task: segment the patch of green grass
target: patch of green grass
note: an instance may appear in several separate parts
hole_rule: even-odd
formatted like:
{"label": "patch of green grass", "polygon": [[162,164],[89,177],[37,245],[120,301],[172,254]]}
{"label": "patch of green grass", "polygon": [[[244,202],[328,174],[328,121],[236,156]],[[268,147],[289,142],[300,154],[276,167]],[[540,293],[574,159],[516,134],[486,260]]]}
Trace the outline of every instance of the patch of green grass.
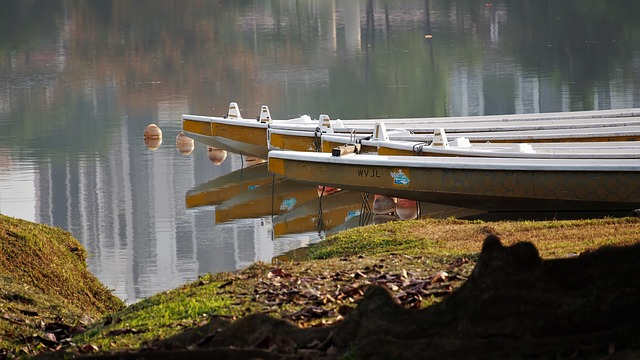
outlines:
{"label": "patch of green grass", "polygon": [[15,350],[24,346],[25,338],[42,332],[43,323],[56,321],[73,324],[82,318],[98,318],[110,312],[123,308],[124,303],[116,297],[88,271],[85,260],[86,252],[80,243],[67,232],[57,228],[0,215],[0,317],[0,348]]}
{"label": "patch of green grass", "polygon": [[338,234],[318,244],[311,247],[308,256],[313,259],[324,259],[332,257],[336,257],[354,255],[374,255],[393,252],[402,253],[409,255],[416,255],[415,250],[424,249],[429,247],[436,246],[439,241],[432,238],[422,236],[422,234],[416,234],[410,231],[411,226],[407,227],[408,222],[394,222],[385,224],[365,226],[346,231]]}
{"label": "patch of green grass", "polygon": [[233,312],[230,308],[232,301],[230,297],[217,294],[221,282],[211,282],[211,275],[203,277],[196,282],[184,285],[177,289],[157,294],[151,297],[129,306],[125,309],[112,315],[109,324],[96,326],[85,333],[77,336],[73,342],[94,345],[105,351],[120,349],[135,348],[175,335],[184,329],[195,326],[213,315]]}
{"label": "patch of green grass", "polygon": [[397,222],[361,227],[347,230],[309,247],[308,256],[312,259],[324,259],[334,257],[358,255],[376,255],[398,252],[410,255],[437,255],[466,256],[479,252],[485,237],[491,233],[498,235],[506,245],[520,241],[529,241],[534,243],[543,257],[558,257],[606,245],[624,245],[640,241],[640,220],[636,218],[607,219],[548,221],[504,221],[494,222],[468,221],[453,219],[433,219]]}

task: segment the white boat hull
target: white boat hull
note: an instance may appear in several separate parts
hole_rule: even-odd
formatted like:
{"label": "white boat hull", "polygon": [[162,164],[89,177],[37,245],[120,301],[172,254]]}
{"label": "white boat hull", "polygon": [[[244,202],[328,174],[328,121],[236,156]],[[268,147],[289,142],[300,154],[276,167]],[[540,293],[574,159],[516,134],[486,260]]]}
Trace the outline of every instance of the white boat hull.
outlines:
{"label": "white boat hull", "polygon": [[319,185],[335,186],[340,188],[449,205],[492,211],[581,211],[592,210],[631,211],[640,207],[640,164],[637,160],[623,159],[598,160],[582,159],[535,159],[416,157],[365,155],[330,156],[331,154],[284,151],[274,151],[269,154],[269,171],[294,180]]}

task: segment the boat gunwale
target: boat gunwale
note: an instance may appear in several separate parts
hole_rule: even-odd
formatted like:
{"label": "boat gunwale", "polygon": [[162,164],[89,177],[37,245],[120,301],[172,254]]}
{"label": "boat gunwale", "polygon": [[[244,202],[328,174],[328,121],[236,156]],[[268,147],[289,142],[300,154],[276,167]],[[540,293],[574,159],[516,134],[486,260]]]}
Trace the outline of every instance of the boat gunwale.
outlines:
{"label": "boat gunwale", "polygon": [[[640,108],[626,108],[622,109],[591,110],[562,112],[551,112],[514,114],[492,115],[455,116],[451,117],[443,116],[439,117],[409,118],[379,118],[347,119],[336,119],[331,121],[339,121],[345,124],[364,122],[384,122],[386,123],[423,122],[510,122],[520,120],[525,121],[548,120],[566,120],[589,119],[623,118],[640,116]],[[229,120],[231,121],[242,120],[253,121],[249,118],[232,119],[221,117],[205,115],[187,114],[182,114],[182,119],[187,118],[191,120],[203,121],[220,120]],[[274,119],[271,121],[276,123],[300,119],[309,115],[303,115],[298,118],[288,119]],[[318,121],[312,119],[315,124]]]}
{"label": "boat gunwale", "polygon": [[311,118],[305,115],[297,118],[277,120],[273,120],[269,123],[264,122],[260,122],[255,119],[245,118],[234,118],[236,119],[210,116],[183,114],[182,117],[182,121],[187,120],[213,124],[237,126],[245,126],[263,129],[267,129],[273,127],[277,128],[290,129],[294,130],[300,128],[316,129],[318,122],[317,120],[306,120]]}
{"label": "boat gunwale", "polygon": [[416,121],[449,121],[456,122],[481,121],[510,122],[516,120],[530,121],[543,120],[563,120],[578,119],[597,118],[601,119],[610,118],[614,118],[635,117],[640,116],[640,108],[624,108],[622,109],[590,110],[576,111],[545,112],[539,113],[506,114],[498,115],[484,115],[454,116],[450,117],[444,116],[439,117],[409,118],[382,118],[360,119],[336,119],[341,121],[346,124],[352,122],[364,120],[380,122],[397,123]]}

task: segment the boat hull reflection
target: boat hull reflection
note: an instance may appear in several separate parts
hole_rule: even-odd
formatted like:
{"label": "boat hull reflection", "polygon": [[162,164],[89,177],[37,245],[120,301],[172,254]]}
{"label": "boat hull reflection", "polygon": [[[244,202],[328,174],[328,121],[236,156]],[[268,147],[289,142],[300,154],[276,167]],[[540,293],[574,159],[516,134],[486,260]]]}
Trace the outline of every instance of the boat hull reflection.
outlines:
{"label": "boat hull reflection", "polygon": [[362,211],[364,201],[361,193],[343,190],[335,192],[326,196],[319,197],[301,205],[290,211],[275,218],[274,221],[274,233],[275,237],[286,234],[316,231],[323,233],[339,226],[355,217],[359,217]]}
{"label": "boat hull reflection", "polygon": [[242,168],[202,184],[188,191],[186,195],[186,207],[191,208],[203,206],[217,205],[236,196],[241,193],[255,189],[263,185],[276,181],[281,180],[282,176],[275,176],[268,171],[266,162],[245,168]]}
{"label": "boat hull reflection", "polygon": [[251,218],[282,214],[291,210],[296,206],[317,198],[317,187],[312,186],[286,179],[282,179],[271,183],[260,186],[252,190],[241,193],[228,200],[221,203],[215,208],[215,221],[218,223],[241,218]]}

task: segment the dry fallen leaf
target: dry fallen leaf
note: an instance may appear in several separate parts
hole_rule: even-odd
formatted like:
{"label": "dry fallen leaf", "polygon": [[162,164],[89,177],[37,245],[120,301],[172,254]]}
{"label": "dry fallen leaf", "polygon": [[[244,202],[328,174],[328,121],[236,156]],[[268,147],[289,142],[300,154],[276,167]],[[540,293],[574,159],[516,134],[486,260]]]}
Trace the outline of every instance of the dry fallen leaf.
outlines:
{"label": "dry fallen leaf", "polygon": [[99,351],[99,348],[96,346],[92,344],[85,344],[87,345],[80,346],[78,349],[79,352],[84,354],[89,353],[91,353]]}
{"label": "dry fallen leaf", "polygon": [[269,279],[274,278],[280,278],[291,277],[291,274],[286,273],[283,269],[279,268],[273,268],[275,269],[270,269],[268,274],[267,275],[267,276]]}
{"label": "dry fallen leaf", "polygon": [[431,284],[442,282],[446,281],[448,277],[449,276],[447,272],[443,271],[440,271],[436,273],[431,280]]}

